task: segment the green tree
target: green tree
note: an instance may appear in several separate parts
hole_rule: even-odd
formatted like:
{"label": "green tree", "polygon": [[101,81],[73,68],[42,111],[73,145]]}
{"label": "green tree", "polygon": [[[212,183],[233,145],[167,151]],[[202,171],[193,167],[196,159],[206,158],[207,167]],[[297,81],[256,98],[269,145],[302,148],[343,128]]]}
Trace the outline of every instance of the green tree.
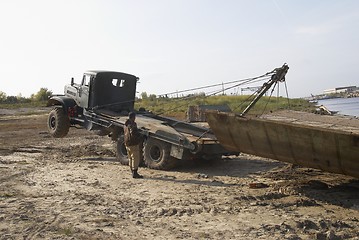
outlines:
{"label": "green tree", "polygon": [[148,96],[147,92],[142,92],[141,94],[141,98],[144,100],[145,100],[149,97]]}
{"label": "green tree", "polygon": [[45,101],[52,95],[52,91],[51,91],[46,88],[40,88],[40,89],[36,94],[32,94],[31,97],[32,100],[35,101]]}
{"label": "green tree", "polygon": [[157,96],[154,94],[150,94],[148,97],[150,101],[152,101],[156,100]]}
{"label": "green tree", "polygon": [[7,96],[6,101],[6,103],[14,104],[18,102],[18,100],[16,96]]}
{"label": "green tree", "polygon": [[6,98],[7,98],[6,93],[5,93],[1,91],[0,92],[0,102],[5,102]]}
{"label": "green tree", "polygon": [[27,103],[31,102],[31,99],[29,98],[23,97],[21,93],[19,93],[16,97],[18,101],[18,103]]}

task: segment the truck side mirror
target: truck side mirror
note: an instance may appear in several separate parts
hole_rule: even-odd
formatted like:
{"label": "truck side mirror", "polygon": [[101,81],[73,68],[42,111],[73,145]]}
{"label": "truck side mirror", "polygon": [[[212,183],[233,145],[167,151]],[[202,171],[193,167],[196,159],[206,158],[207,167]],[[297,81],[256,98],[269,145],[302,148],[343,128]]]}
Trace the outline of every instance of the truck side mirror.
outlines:
{"label": "truck side mirror", "polygon": [[72,76],[71,81],[71,86],[75,85],[74,84],[74,78]]}

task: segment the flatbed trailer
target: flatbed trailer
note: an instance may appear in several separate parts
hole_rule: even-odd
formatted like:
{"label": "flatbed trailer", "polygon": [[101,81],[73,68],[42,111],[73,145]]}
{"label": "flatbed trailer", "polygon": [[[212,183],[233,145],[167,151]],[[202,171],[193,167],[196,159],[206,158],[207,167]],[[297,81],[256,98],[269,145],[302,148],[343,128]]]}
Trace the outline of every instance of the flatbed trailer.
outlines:
{"label": "flatbed trailer", "polygon": [[210,129],[174,119],[157,115],[143,109],[135,111],[134,107],[136,83],[138,78],[132,75],[116,72],[91,71],[84,74],[81,84],[75,84],[73,80],[70,85],[65,86],[65,94],[51,97],[48,103],[49,106],[54,106],[54,109],[50,112],[48,120],[48,128],[53,137],[65,137],[69,130],[70,126],[79,126],[90,131],[94,131],[101,135],[109,135],[113,140],[117,142],[117,159],[123,164],[128,164],[127,152],[124,144],[123,127],[128,117],[128,112],[137,112],[136,121],[139,129],[144,139],[141,149],[144,163],[150,168],[166,170],[175,166],[179,160],[200,158],[207,159],[219,158],[225,155],[237,154],[237,152],[228,151],[220,144]]}

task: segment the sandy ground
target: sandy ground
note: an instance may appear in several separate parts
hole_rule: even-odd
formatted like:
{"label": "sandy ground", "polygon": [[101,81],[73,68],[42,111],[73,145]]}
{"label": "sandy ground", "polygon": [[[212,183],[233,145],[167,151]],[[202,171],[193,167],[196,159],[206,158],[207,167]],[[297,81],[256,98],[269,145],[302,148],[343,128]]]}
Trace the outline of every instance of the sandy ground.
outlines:
{"label": "sandy ground", "polygon": [[120,165],[115,159],[113,144],[109,138],[97,136],[84,130],[72,128],[68,136],[62,139],[53,139],[48,135],[46,127],[46,109],[31,115],[17,115],[13,112],[0,111],[0,239],[293,239],[359,239],[359,179],[327,173],[316,170],[296,167],[275,161],[247,155],[234,156],[214,162],[185,162],[174,171],[157,171],[141,167],[140,173],[144,175],[145,179],[131,179],[128,167]]}

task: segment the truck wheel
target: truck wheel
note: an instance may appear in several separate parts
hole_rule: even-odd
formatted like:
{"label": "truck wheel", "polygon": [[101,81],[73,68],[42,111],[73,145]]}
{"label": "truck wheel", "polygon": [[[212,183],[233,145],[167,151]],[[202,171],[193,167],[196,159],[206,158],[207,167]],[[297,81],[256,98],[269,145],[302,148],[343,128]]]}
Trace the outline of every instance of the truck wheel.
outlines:
{"label": "truck wheel", "polygon": [[51,136],[57,138],[61,138],[66,136],[69,131],[70,126],[70,122],[69,118],[65,113],[62,108],[63,107],[56,107],[49,113],[48,120],[48,130]]}
{"label": "truck wheel", "polygon": [[128,155],[127,152],[124,142],[124,135],[120,135],[120,136],[117,142],[116,155],[116,159],[123,165],[129,165]]}
{"label": "truck wheel", "polygon": [[170,150],[171,146],[170,144],[156,139],[150,138],[145,142],[143,151],[144,161],[146,166],[153,169],[164,170],[168,170],[176,166],[178,162],[178,160],[170,156]]}

